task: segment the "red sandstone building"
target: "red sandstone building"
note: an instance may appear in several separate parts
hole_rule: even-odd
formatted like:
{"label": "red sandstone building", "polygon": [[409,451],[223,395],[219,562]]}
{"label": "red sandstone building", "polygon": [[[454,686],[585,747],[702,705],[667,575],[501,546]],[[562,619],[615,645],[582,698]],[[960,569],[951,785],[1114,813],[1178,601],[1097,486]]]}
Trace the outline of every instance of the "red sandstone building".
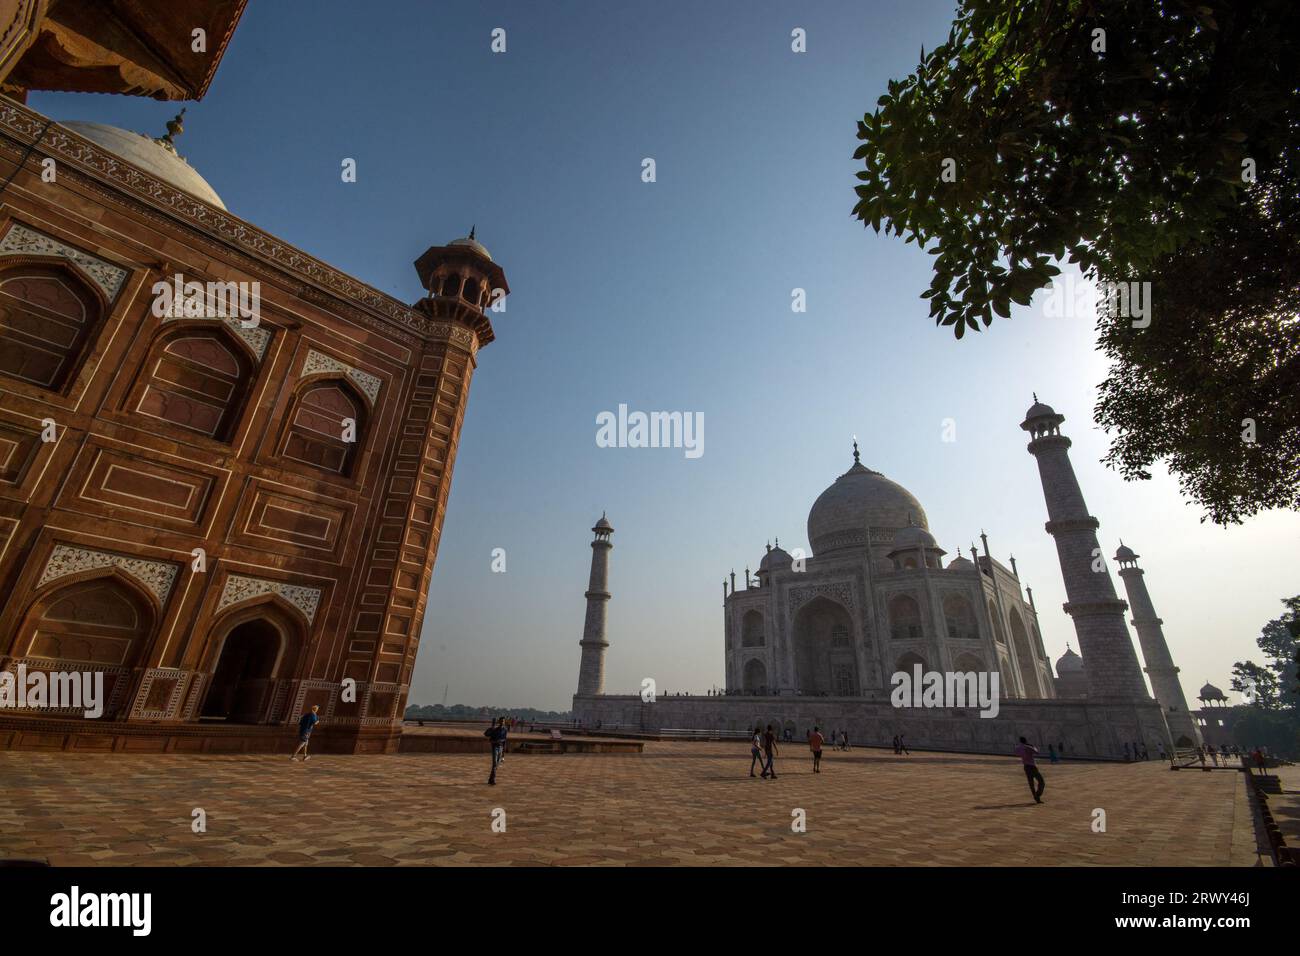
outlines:
{"label": "red sandstone building", "polygon": [[[0,671],[102,671],[107,701],[98,720],[46,710],[0,710],[0,748],[270,751],[293,744],[285,726],[319,703],[325,749],[372,752],[395,748],[419,638],[476,351],[493,339],[487,306],[508,291],[504,273],[472,237],[427,250],[415,265],[426,296],[412,306],[391,298],[228,213],[201,177],[176,152],[171,133],[157,140],[98,124],[56,124],[23,105],[27,89],[81,90],[197,100],[204,94],[243,9],[242,0],[0,2],[0,434]],[[158,287],[184,280],[258,289],[257,320],[158,307]],[[205,28],[210,53],[191,54],[194,25]]]}

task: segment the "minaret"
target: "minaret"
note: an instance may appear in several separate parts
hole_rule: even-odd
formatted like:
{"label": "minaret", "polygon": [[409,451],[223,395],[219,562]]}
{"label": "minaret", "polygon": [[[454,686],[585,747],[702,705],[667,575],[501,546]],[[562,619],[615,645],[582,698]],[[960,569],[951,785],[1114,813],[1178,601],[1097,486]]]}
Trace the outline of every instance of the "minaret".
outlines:
{"label": "minaret", "polygon": [[1119,575],[1124,581],[1133,618],[1132,623],[1137,633],[1147,673],[1156,698],[1162,705],[1167,723],[1176,744],[1182,737],[1195,746],[1200,742],[1195,724],[1188,708],[1178,675],[1180,669],[1174,665],[1162,628],[1162,621],[1156,614],[1144,580],[1144,572],[1137,564],[1138,555],[1121,542],[1114,558],[1120,566]]}
{"label": "minaret", "polygon": [[1068,600],[1063,607],[1074,623],[1087,674],[1089,699],[1150,701],[1124,617],[1127,605],[1118,598],[1104,562],[1098,572],[1092,569],[1102,556],[1096,535],[1099,522],[1089,513],[1067,453],[1072,443],[1058,429],[1064,418],[1036,397],[1020,427],[1033,436],[1027,448],[1037,460],[1049,517],[1045,527],[1055,540]]}
{"label": "minaret", "polygon": [[577,696],[596,696],[604,693],[604,655],[608,645],[605,637],[606,611],[611,594],[607,589],[609,552],[612,548],[613,527],[602,512],[602,516],[592,529],[595,537],[591,544],[593,550],[588,590],[585,594],[587,605],[583,636],[580,645],[582,649]]}

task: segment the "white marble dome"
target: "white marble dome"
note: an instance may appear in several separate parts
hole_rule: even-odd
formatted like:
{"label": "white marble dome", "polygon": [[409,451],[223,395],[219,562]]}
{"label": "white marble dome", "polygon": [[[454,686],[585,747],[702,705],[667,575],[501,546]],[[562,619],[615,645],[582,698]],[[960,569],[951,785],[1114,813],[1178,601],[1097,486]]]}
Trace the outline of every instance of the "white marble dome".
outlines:
{"label": "white marble dome", "polygon": [[1067,646],[1067,651],[1056,661],[1056,670],[1058,675],[1062,675],[1070,673],[1079,673],[1083,671],[1084,667],[1082,659],[1077,653]]}
{"label": "white marble dome", "polygon": [[893,547],[895,551],[907,549],[924,548],[937,548],[937,541],[929,531],[914,525],[910,525],[897,532],[894,538]]}
{"label": "white marble dome", "polygon": [[769,548],[761,560],[758,569],[759,573],[765,573],[771,571],[789,569],[793,564],[793,559],[791,555],[778,545]]}
{"label": "white marble dome", "polygon": [[488,250],[472,236],[468,236],[454,240],[449,243],[450,246],[464,246],[468,247],[490,261],[493,260]]}
{"label": "white marble dome", "polygon": [[222,210],[227,209],[220,197],[199,173],[177,154],[148,136],[108,125],[81,121],[70,121],[59,124],[66,129],[96,144],[164,182]]}
{"label": "white marble dome", "polygon": [[855,460],[855,464],[820,495],[810,511],[807,522],[808,536],[813,553],[819,555],[835,551],[867,547],[868,529],[898,531],[913,525],[928,531],[928,522],[924,511],[917,499],[903,487]]}

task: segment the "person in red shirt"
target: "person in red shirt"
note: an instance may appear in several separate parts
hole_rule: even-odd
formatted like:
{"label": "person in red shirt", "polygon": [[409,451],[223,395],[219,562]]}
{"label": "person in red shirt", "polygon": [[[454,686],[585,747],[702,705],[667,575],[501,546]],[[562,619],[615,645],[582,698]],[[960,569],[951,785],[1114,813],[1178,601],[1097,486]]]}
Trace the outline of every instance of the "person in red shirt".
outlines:
{"label": "person in red shirt", "polygon": [[1023,735],[1019,740],[1019,744],[1015,749],[1015,753],[1021,759],[1031,793],[1036,803],[1043,803],[1041,796],[1045,788],[1045,782],[1036,765],[1035,757],[1038,752],[1036,748],[1029,744]]}
{"label": "person in red shirt", "polygon": [[809,737],[809,744],[813,759],[813,773],[820,773],[820,763],[822,755],[822,748],[824,741],[824,737],[820,732],[818,727],[815,726]]}

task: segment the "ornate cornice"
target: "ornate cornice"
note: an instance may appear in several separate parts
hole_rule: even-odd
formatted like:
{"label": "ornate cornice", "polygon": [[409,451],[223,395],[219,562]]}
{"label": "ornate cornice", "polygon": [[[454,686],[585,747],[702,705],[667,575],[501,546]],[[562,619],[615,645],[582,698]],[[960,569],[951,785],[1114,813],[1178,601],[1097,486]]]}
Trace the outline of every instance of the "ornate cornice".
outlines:
{"label": "ornate cornice", "polygon": [[1088,516],[1083,518],[1058,520],[1046,522],[1044,527],[1047,533],[1053,535],[1063,532],[1090,531],[1095,532],[1099,527],[1099,521],[1094,517]]}
{"label": "ornate cornice", "polygon": [[[367,285],[238,218],[173,187],[55,123],[47,128],[47,118],[11,100],[0,98],[0,134],[22,148],[10,150],[21,155],[40,138],[38,153],[54,157],[60,164],[60,175],[80,173],[99,193],[157,220],[178,222],[197,232],[209,247],[280,272],[304,284],[300,296],[333,309],[350,305],[345,314],[383,333],[406,332],[420,340],[443,338],[448,323],[439,323],[406,304]],[[473,331],[462,330],[473,340]],[[125,197],[135,202],[122,203]]]}
{"label": "ornate cornice", "polygon": [[1062,605],[1064,612],[1071,616],[1081,616],[1111,614],[1124,614],[1128,608],[1127,602],[1117,599],[1082,602],[1067,602]]}
{"label": "ornate cornice", "polygon": [[1069,449],[1073,444],[1068,437],[1058,434],[1050,434],[1031,440],[1026,447],[1031,454],[1037,454],[1042,451],[1053,448]]}

